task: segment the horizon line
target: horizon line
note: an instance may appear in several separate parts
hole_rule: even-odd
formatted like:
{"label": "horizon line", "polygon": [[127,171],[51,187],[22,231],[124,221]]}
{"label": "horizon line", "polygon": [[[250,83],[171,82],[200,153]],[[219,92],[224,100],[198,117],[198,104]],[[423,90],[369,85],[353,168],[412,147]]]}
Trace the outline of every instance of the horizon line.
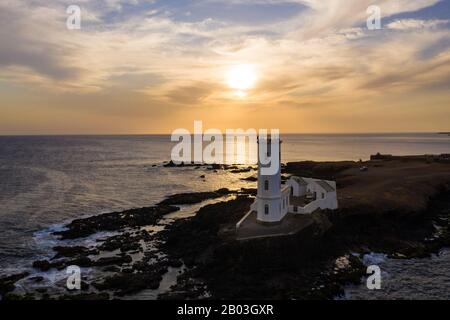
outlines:
{"label": "horizon line", "polygon": [[[1,134],[0,132],[0,137],[37,137],[42,136],[51,137],[64,136],[68,137],[73,136],[169,136],[173,133],[42,133],[34,134],[30,133],[8,134]],[[374,134],[445,134],[450,134],[450,130],[446,131],[438,131],[402,131],[394,132],[388,131],[380,132],[382,131],[372,132],[292,132],[280,133],[280,135],[355,135],[359,134],[363,135]]]}

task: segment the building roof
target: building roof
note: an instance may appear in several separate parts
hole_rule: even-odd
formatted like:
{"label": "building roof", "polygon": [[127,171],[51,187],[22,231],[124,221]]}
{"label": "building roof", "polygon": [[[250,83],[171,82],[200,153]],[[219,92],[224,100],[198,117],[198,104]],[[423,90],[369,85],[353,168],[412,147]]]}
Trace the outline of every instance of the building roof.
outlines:
{"label": "building roof", "polygon": [[308,185],[308,182],[303,179],[305,178],[294,176],[296,177],[292,177],[294,180],[295,181],[300,184],[303,185]]}
{"label": "building roof", "polygon": [[334,187],[331,186],[327,181],[323,180],[316,180],[316,183],[320,186],[327,192],[331,192],[335,191]]}

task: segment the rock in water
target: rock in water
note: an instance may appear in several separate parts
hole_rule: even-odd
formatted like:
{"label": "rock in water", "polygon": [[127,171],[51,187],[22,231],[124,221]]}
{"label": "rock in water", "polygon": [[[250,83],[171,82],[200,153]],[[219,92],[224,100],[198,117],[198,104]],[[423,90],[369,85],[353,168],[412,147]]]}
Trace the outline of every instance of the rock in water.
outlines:
{"label": "rock in water", "polygon": [[30,275],[29,274],[28,272],[23,272],[25,273],[21,273],[13,275],[0,278],[0,295],[4,295],[14,290],[15,289],[15,285],[14,284],[18,281]]}
{"label": "rock in water", "polygon": [[[176,194],[171,196],[159,203],[159,205],[176,205],[195,204],[200,203],[206,200],[219,198],[226,195],[234,193],[232,191],[226,188],[222,188],[213,192],[204,192],[186,193]],[[202,178],[206,176],[201,176]]]}
{"label": "rock in water", "polygon": [[86,237],[101,231],[116,231],[128,227],[137,227],[156,224],[155,223],[165,215],[178,210],[180,208],[166,205],[158,205],[158,206],[135,209],[118,212],[108,213],[87,218],[74,220],[66,226],[67,230],[56,232],[53,234],[61,236],[61,239],[74,239]]}

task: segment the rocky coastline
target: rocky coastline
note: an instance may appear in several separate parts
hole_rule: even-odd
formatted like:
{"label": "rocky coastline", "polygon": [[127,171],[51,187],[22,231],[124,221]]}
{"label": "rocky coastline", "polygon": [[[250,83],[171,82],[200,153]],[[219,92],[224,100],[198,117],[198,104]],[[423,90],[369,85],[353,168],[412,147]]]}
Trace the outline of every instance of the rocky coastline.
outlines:
{"label": "rocky coastline", "polygon": [[[326,211],[313,213],[315,223],[298,234],[274,238],[240,241],[235,240],[235,224],[249,209],[255,194],[255,189],[230,190],[222,189],[210,192],[177,194],[170,196],[155,206],[105,214],[75,220],[66,225],[64,230],[54,233],[59,239],[73,242],[103,232],[113,233],[98,239],[95,246],[63,245],[55,246],[53,259],[34,261],[33,268],[38,271],[63,270],[71,265],[98,269],[104,277],[90,281],[83,279],[81,291],[54,294],[45,288],[24,294],[15,293],[15,284],[24,279],[38,283],[43,280],[28,273],[0,276],[0,295],[5,299],[78,299],[87,300],[120,298],[134,295],[144,290],[157,290],[168,270],[178,270],[177,282],[169,289],[159,294],[158,299],[333,299],[343,293],[343,286],[350,283],[359,283],[366,272],[360,255],[370,252],[383,252],[396,259],[425,258],[450,245],[450,166],[446,163],[416,159],[382,160],[363,162],[304,162],[288,163],[283,168],[284,176],[297,175],[337,180],[340,209],[334,212]],[[201,204],[209,199],[216,202],[202,206],[193,216],[163,223],[164,219],[177,213],[182,205]],[[253,171],[249,168],[217,167],[207,170],[227,170],[232,174]],[[363,165],[367,170],[359,170]]]}

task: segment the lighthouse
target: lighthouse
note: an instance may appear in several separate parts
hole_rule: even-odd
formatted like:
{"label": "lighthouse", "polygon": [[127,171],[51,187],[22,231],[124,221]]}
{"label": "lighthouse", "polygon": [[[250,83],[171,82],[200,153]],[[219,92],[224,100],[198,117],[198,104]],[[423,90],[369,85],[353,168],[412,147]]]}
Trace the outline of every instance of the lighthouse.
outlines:
{"label": "lighthouse", "polygon": [[[260,138],[258,141],[258,173],[257,208],[257,221],[266,224],[279,223],[286,214],[288,205],[281,187],[281,142],[279,139],[275,140],[268,138]],[[264,168],[268,168],[275,163],[277,167],[275,170],[263,170]],[[270,160],[269,164],[262,160]],[[266,171],[272,171],[269,175]],[[278,145],[278,148],[274,147]]]}
{"label": "lighthouse", "polygon": [[327,180],[304,177],[291,176],[282,186],[281,171],[281,142],[277,134],[276,138],[259,137],[258,142],[258,185],[256,198],[246,215],[236,224],[236,239],[243,240],[277,236],[299,232],[306,224],[296,222],[302,221],[302,216],[310,215],[319,210],[334,210],[338,209],[336,182]]}
{"label": "lighthouse", "polygon": [[309,223],[297,223],[303,220],[302,216],[314,214],[318,210],[334,210],[338,209],[336,182],[327,180],[303,177],[291,176],[282,186],[281,171],[281,142],[277,134],[276,138],[258,137],[258,181],[256,198],[246,215],[236,224],[236,239],[245,240],[284,235],[297,233]]}

